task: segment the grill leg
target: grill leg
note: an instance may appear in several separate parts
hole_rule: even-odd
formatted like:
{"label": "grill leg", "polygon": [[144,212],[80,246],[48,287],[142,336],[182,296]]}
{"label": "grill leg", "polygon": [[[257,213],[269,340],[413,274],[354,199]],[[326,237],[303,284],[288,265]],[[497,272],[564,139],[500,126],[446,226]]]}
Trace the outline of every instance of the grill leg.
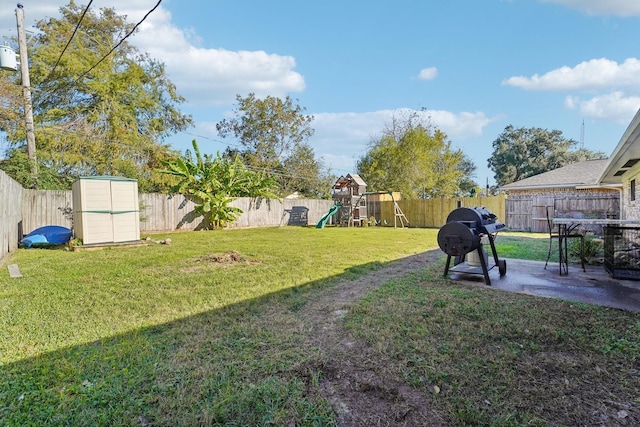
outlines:
{"label": "grill leg", "polygon": [[491,282],[489,276],[487,264],[484,257],[482,244],[481,246],[480,244],[477,250],[480,260],[486,285],[491,286]]}
{"label": "grill leg", "polygon": [[449,267],[450,267],[451,255],[447,255],[447,259],[446,261],[444,273],[443,277],[447,278],[445,277],[448,275]]}
{"label": "grill leg", "polygon": [[494,259],[495,265],[498,265],[499,263],[499,259],[497,253],[497,252],[494,241],[494,236],[490,234],[487,235],[491,247],[492,253]]}

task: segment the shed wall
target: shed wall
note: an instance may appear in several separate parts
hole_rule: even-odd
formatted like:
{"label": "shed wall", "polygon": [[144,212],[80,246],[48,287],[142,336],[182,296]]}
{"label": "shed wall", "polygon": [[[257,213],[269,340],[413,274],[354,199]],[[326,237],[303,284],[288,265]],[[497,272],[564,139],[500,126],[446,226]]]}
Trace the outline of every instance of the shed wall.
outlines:
{"label": "shed wall", "polygon": [[81,178],[75,181],[72,187],[74,230],[75,237],[81,239],[84,244],[115,243],[139,240],[140,236],[138,195],[136,181],[119,179],[97,178]]}

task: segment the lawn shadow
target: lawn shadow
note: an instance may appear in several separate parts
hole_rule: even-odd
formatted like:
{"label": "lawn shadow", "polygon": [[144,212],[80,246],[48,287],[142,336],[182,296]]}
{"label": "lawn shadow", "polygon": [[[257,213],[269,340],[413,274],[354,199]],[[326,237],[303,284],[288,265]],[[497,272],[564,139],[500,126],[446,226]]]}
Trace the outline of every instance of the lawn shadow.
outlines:
{"label": "lawn shadow", "polygon": [[[336,305],[327,308],[329,314],[345,309],[384,281],[410,272],[405,268],[423,268],[435,250],[389,262],[373,262],[349,268],[340,274],[191,316],[78,345],[1,366],[0,418],[5,425],[213,425],[231,422],[250,425],[259,423],[261,416],[279,423],[305,424],[305,420],[324,420],[328,426],[333,422],[333,410],[317,391],[318,374],[300,366],[315,366],[321,357],[319,348],[308,348],[306,341],[311,325],[300,319],[299,313],[308,304],[328,292],[337,292]],[[368,274],[390,268],[385,274]],[[361,283],[365,276],[369,283]]]}

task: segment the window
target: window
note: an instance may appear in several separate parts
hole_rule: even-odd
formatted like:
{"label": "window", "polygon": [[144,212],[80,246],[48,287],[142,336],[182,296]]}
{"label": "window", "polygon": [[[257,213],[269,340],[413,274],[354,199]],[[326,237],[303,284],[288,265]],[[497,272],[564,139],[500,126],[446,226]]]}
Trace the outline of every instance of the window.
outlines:
{"label": "window", "polygon": [[630,199],[631,201],[635,201],[636,197],[636,180],[634,179],[633,178],[630,182]]}

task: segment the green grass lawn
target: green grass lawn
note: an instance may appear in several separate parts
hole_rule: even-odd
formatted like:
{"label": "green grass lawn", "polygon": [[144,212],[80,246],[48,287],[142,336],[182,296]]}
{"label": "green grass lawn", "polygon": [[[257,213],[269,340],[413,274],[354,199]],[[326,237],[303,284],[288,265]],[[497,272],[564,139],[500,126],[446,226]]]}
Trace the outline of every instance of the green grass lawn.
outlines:
{"label": "green grass lawn", "polygon": [[[150,236],[155,242],[170,237],[171,244],[75,251],[33,249],[16,251],[5,264],[17,263],[24,278],[10,278],[5,267],[0,274],[0,425],[124,425],[129,426],[256,425],[336,425],[336,416],[317,388],[325,376],[323,349],[308,345],[304,337],[308,332],[300,314],[307,303],[330,291],[337,280],[357,278],[397,259],[437,248],[435,229],[281,227],[273,228],[174,233]],[[423,271],[390,281],[363,299],[342,321],[356,338],[388,366],[388,374],[433,398],[432,407],[448,425],[533,425],[588,424],[592,413],[612,415],[601,408],[617,404],[626,415],[615,422],[637,424],[639,406],[640,314],[465,286],[442,278],[442,260],[424,266]],[[543,235],[501,233],[497,240],[500,257],[546,258],[548,241]],[[587,391],[599,400],[588,405],[583,396]]]}
{"label": "green grass lawn", "polygon": [[[526,259],[530,260],[545,261],[549,252],[549,241],[548,234],[542,233],[503,232],[497,234],[495,241],[497,249],[498,255],[505,258]],[[596,258],[597,255],[602,255],[602,242],[597,238],[593,236],[585,236],[584,251],[586,259]],[[579,240],[572,238],[568,244],[568,250],[570,262],[579,263],[580,245]],[[557,262],[558,258],[557,239],[553,241],[549,262]]]}

